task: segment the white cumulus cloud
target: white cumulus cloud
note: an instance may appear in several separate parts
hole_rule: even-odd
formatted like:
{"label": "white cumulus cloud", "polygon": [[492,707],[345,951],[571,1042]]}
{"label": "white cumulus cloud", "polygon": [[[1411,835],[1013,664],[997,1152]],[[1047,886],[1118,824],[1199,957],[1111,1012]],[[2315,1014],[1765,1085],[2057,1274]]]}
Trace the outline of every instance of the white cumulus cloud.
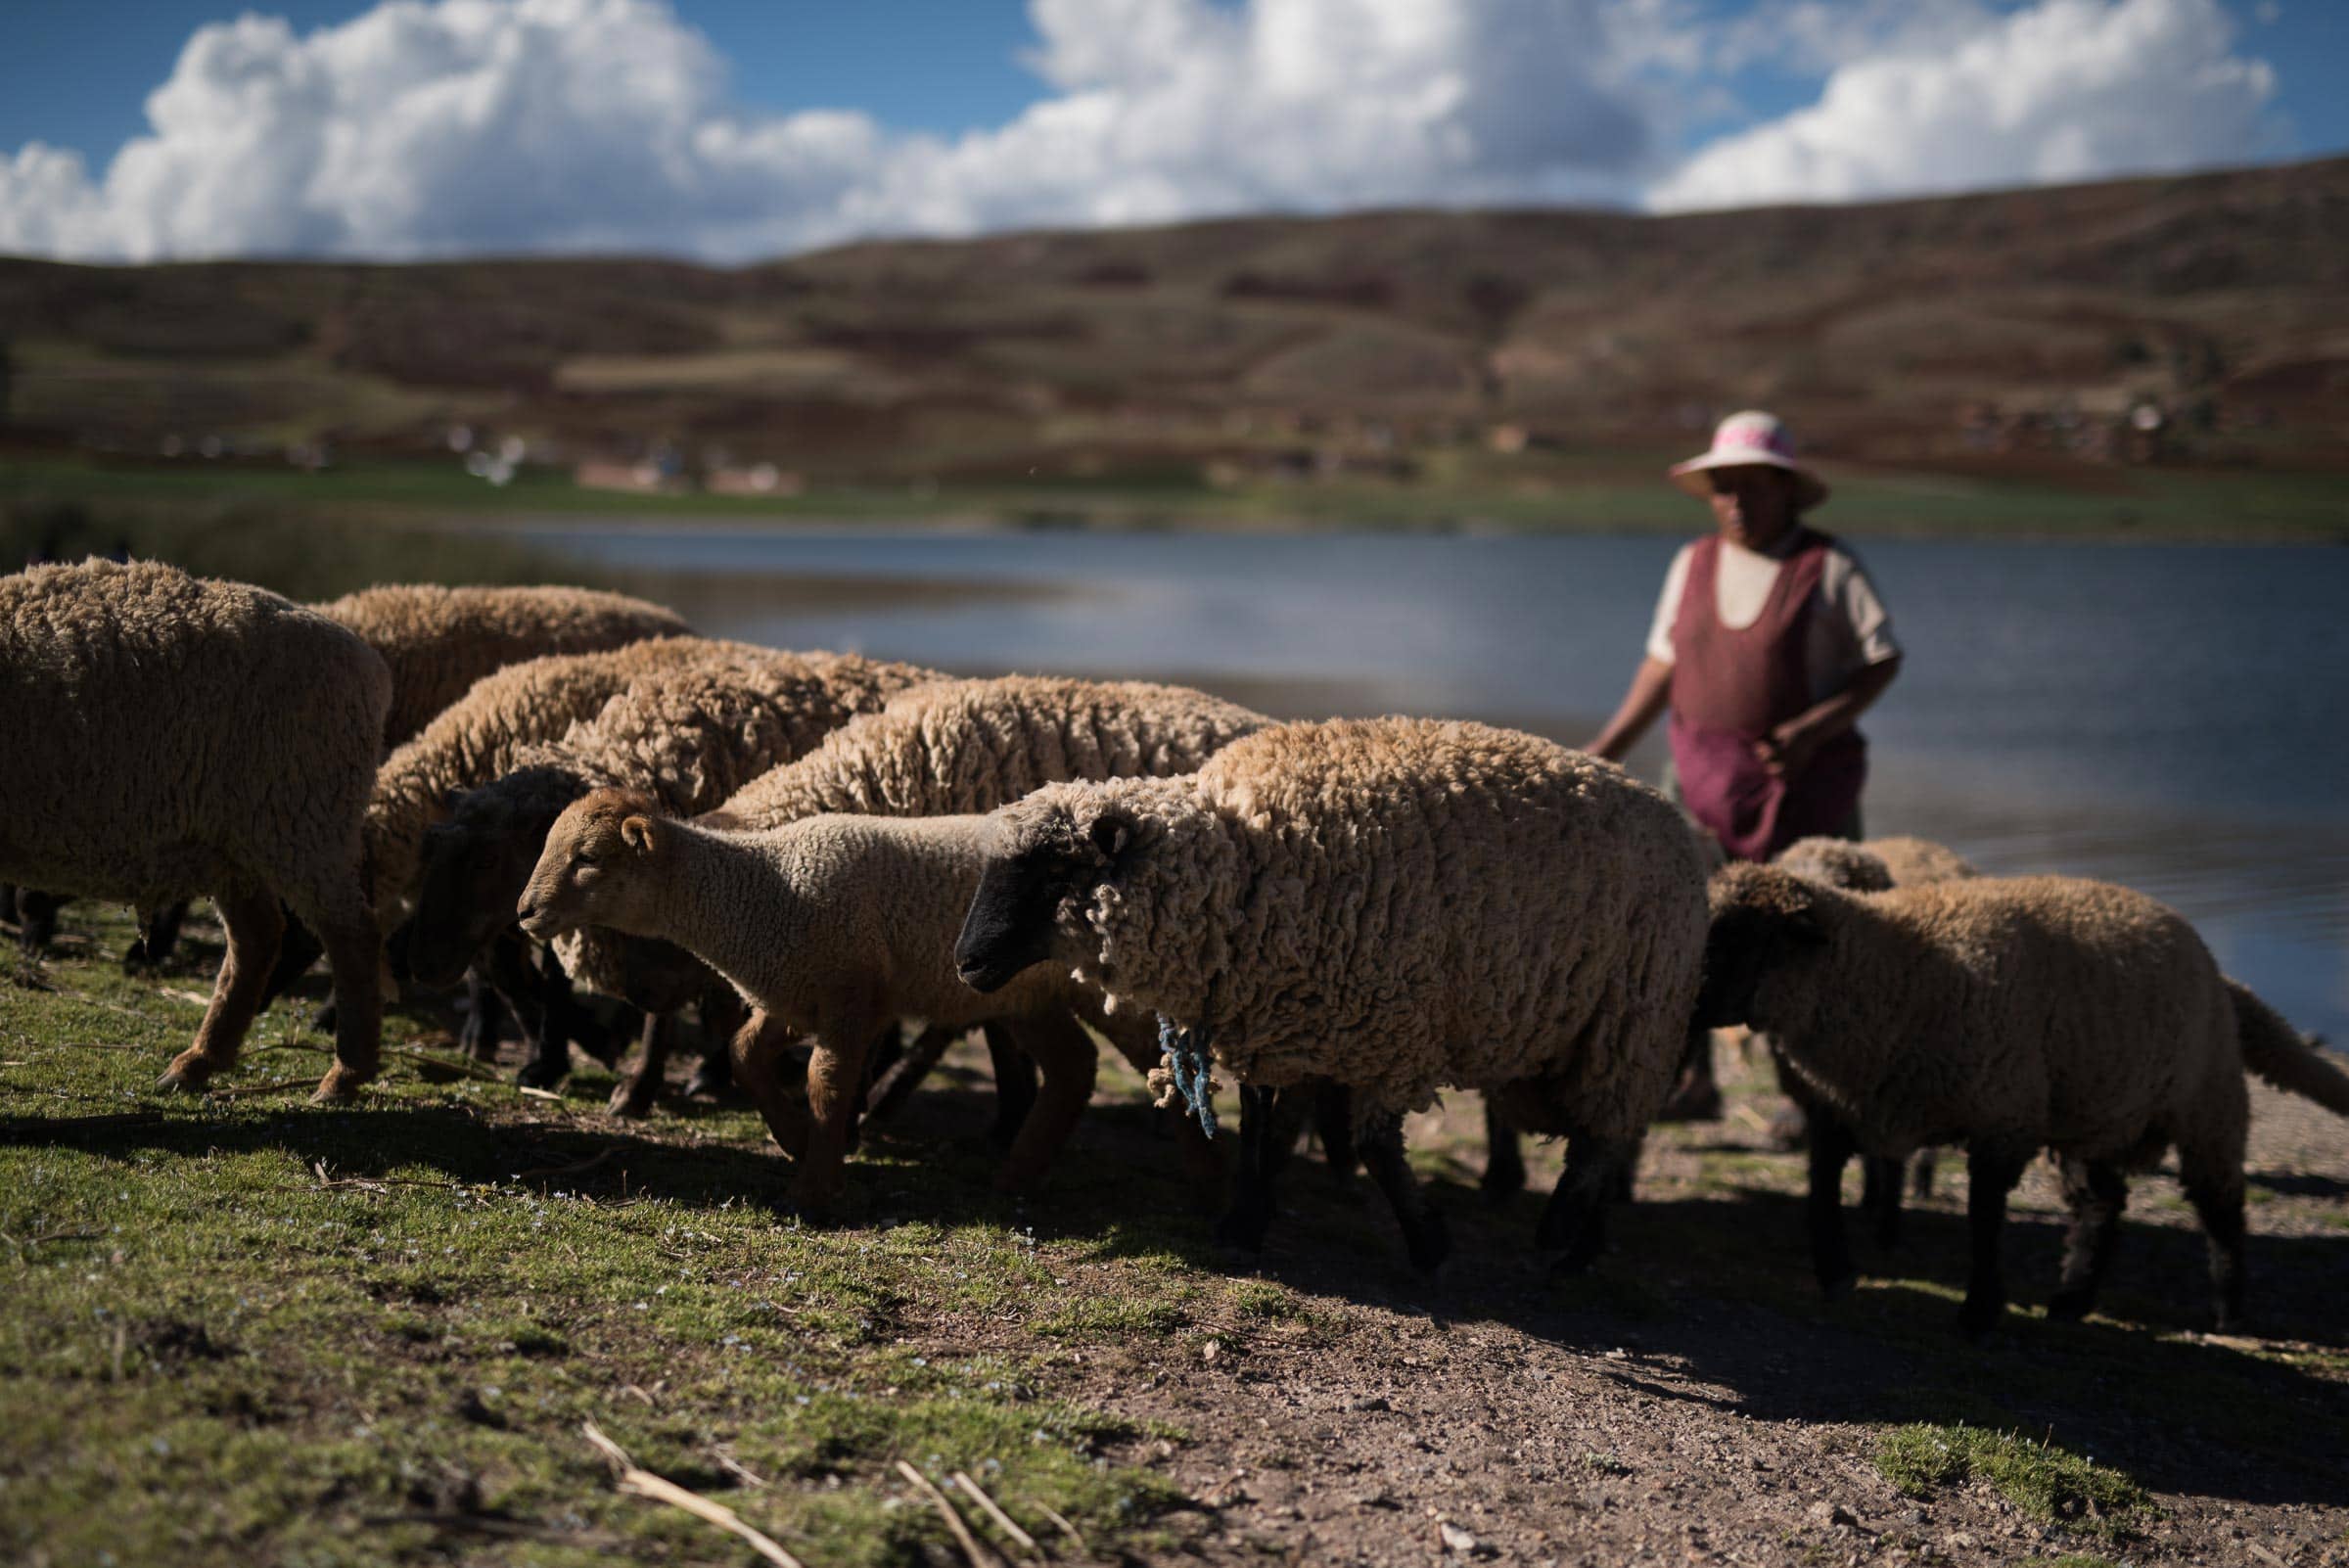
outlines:
{"label": "white cumulus cloud", "polygon": [[[2265,65],[2237,57],[2217,0],[2049,0],[2009,13],[1978,0],[1768,0],[1730,21],[1681,0],[1032,0],[1029,61],[1046,95],[1002,124],[949,139],[896,131],[853,110],[751,111],[731,97],[726,62],[663,0],[385,0],[351,22],[300,35],[283,21],[252,15],[198,29],[148,105],[149,128],[94,173],[78,156],[35,143],[0,157],[0,252],[135,259],[239,254],[424,255],[510,252],[655,251],[733,260],[866,235],[1152,221],[1241,211],[1569,200],[1687,206],[1789,198],[1836,198],[2224,161],[2258,150],[2272,80]],[[1755,62],[1826,74],[1818,105],[1680,157],[1680,128],[1732,101],[1727,80]]]}
{"label": "white cumulus cloud", "polygon": [[2233,23],[2216,0],[2044,0],[2005,15],[1984,13],[1970,29],[1955,10],[1938,15],[1932,31],[1835,67],[1817,104],[1703,147],[1650,194],[1652,205],[1666,208],[1745,206],[1786,201],[1841,201],[2179,169],[2256,158],[2273,143],[2274,70],[2264,62],[2235,55]]}

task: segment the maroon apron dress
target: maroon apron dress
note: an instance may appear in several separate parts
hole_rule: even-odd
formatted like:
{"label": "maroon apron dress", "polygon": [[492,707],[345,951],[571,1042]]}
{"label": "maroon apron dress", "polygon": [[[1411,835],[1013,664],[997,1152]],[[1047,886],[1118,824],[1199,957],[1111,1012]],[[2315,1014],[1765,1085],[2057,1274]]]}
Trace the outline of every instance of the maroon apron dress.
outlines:
{"label": "maroon apron dress", "polygon": [[1694,545],[1672,633],[1675,657],[1670,696],[1670,743],[1682,804],[1733,858],[1763,861],[1802,837],[1836,833],[1849,821],[1858,805],[1866,770],[1865,740],[1849,730],[1822,745],[1799,774],[1772,776],[1753,749],[1774,726],[1812,708],[1804,629],[1832,539],[1799,526],[1793,548],[1781,561],[1766,604],[1751,625],[1731,629],[1720,621],[1716,587],[1721,539],[1710,535]]}

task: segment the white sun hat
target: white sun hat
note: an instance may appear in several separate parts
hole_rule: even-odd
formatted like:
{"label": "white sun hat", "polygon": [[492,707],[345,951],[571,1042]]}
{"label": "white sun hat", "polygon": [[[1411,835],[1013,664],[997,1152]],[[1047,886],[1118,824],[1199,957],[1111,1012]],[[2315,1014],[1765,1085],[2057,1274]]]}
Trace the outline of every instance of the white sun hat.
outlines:
{"label": "white sun hat", "polygon": [[1709,451],[1674,466],[1667,472],[1675,484],[1701,499],[1713,493],[1705,472],[1717,468],[1760,465],[1779,468],[1794,475],[1798,483],[1797,507],[1806,510],[1822,502],[1829,493],[1827,484],[1796,461],[1793,438],[1780,419],[1765,411],[1747,410],[1728,415],[1718,425]]}

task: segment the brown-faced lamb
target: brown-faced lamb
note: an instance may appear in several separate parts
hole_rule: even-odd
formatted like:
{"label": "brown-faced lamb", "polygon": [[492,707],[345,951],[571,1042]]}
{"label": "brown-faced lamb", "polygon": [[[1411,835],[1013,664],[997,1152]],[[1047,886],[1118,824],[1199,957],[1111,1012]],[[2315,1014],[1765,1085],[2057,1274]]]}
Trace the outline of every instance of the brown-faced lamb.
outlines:
{"label": "brown-faced lamb", "polygon": [[0,878],[151,909],[202,894],[214,898],[227,932],[227,951],[195,1043],[171,1063],[162,1084],[193,1090],[232,1064],[258,1003],[284,926],[280,900],[322,938],[345,1000],[322,1098],[345,1097],[377,1071],[381,1007],[375,920],[364,889],[362,820],[392,689],[384,660],[346,628],[259,588],[195,578],[167,565],[94,562],[37,568],[0,579],[0,736],[40,738],[40,744],[0,744],[0,797],[9,807],[0,834]]}
{"label": "brown-faced lamb", "polygon": [[2218,1321],[2236,1324],[2243,1306],[2243,1152],[2248,1112],[2244,1069],[2349,1116],[2349,1081],[2247,992],[2223,977],[2188,923],[2153,899],[2108,884],[2064,878],[1964,879],[1853,896],[1773,867],[1736,866],[1715,878],[1700,1021],[1762,1028],[1835,1117],[1814,1129],[1808,1212],[1815,1269],[1830,1293],[1853,1279],[1840,1210],[1840,1171],[1854,1147],[1898,1158],[1930,1143],[1963,1140],[1968,1150],[1972,1266],[1959,1326],[1977,1335],[1996,1323],[2005,1304],[1999,1244],[2008,1193],[2037,1150],[2053,1152],[2073,1214],[2062,1276],[2049,1314],[2076,1318],[2092,1308],[2126,1196],[2126,1176],[2176,1147],[2182,1183],[2208,1235]]}
{"label": "brown-faced lamb", "polygon": [[[1005,997],[980,999],[957,983],[949,951],[977,879],[979,809],[1008,802],[1052,779],[1186,770],[1268,720],[1242,708],[1185,688],[1016,676],[922,686],[838,730],[807,758],[771,773],[693,824],[693,838],[647,829],[638,845],[622,832],[626,816],[581,805],[550,838],[526,900],[549,920],[590,918],[554,896],[567,884],[567,843],[601,845],[600,896],[615,898],[622,858],[629,880],[676,883],[656,911],[640,908],[629,916],[711,959],[761,1012],[737,1044],[736,1077],[765,1110],[778,1140],[802,1159],[795,1187],[803,1204],[820,1208],[837,1191],[870,1038],[884,1022],[908,1015],[950,1028],[998,1020],[1046,1072],[1045,1092],[1019,1131],[1001,1178],[1011,1188],[1036,1181],[1091,1092],[1094,1051],[1071,1012],[1100,1026],[1122,1051],[1146,1068],[1158,1057],[1153,1034],[1133,1019],[1108,1020],[1085,990],[1061,977]],[[740,904],[760,953],[755,968],[705,950],[706,927],[728,917],[693,903],[691,855],[748,867],[714,896]],[[807,1082],[813,1130],[781,1088],[780,1056],[787,1030],[814,1038]],[[836,903],[854,908],[838,930],[813,911]],[[1192,1148],[1194,1177],[1210,1176],[1212,1151]],[[653,852],[664,845],[678,850],[673,862]]]}
{"label": "brown-faced lamb", "polygon": [[[451,982],[514,924],[516,903],[555,820],[569,805],[598,787],[645,791],[671,813],[688,814],[717,806],[752,780],[810,750],[840,725],[905,688],[942,678],[927,669],[827,653],[797,654],[726,645],[730,653],[640,676],[558,740],[517,750],[512,771],[456,797],[450,817],[427,831],[408,954],[411,971],[426,985]],[[623,1000],[645,1013],[643,1059],[615,1090],[611,1107],[621,1115],[646,1115],[663,1078],[669,1015],[715,992],[704,1021],[724,1020],[720,1044],[735,1032],[734,993],[700,963],[671,945],[621,940],[592,932],[563,950],[564,969],[589,989]],[[561,1038],[543,1033],[521,1081],[541,1086],[559,1081],[567,1067]]]}
{"label": "brown-faced lamb", "polygon": [[1005,985],[1037,962],[1071,965],[1122,1014],[1137,1010],[1166,1021],[1176,1087],[1203,1110],[1208,1055],[1231,1071],[1269,1121],[1267,1091],[1323,1078],[1352,1090],[1365,1163],[1394,1207],[1414,1264],[1432,1268],[1449,1249],[1440,1218],[1424,1206],[1403,1154],[1401,1120],[1446,1085],[1475,1086],[1497,1100],[1511,1125],[1570,1137],[1567,1166],[1539,1232],[1568,1268],[1586,1266],[1603,1242],[1603,1209],[1667,1091],[1684,1045],[1705,943],[1704,876],[1697,847],[1670,803],[1612,764],[1521,733],[1470,723],[1393,718],[1280,725],[1234,743],[1189,777],[1051,786],[997,813],[998,837],[955,951],[961,974],[979,990]]}
{"label": "brown-faced lamb", "polygon": [[484,677],[511,665],[553,655],[595,653],[656,638],[692,635],[693,628],[676,613],[651,602],[620,594],[568,586],[443,586],[432,584],[378,585],[313,607],[352,630],[383,656],[392,671],[394,696],[383,742],[387,753],[412,737]]}

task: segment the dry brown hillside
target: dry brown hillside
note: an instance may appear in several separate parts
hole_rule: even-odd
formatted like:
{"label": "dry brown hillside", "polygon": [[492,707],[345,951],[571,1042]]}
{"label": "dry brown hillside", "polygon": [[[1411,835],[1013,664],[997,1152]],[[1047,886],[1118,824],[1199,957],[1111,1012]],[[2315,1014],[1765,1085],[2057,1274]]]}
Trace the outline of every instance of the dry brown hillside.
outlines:
{"label": "dry brown hillside", "polygon": [[734,271],[654,260],[527,260],[400,265],[251,262],[114,268],[0,260],[7,427],[13,438],[144,449],[172,434],[275,443],[325,438],[351,449],[422,448],[461,418],[550,440],[566,453],[628,455],[659,439],[782,462],[819,477],[915,472],[961,477],[1275,463],[1333,429],[1368,457],[1522,427],[1533,441],[1670,443],[1728,406],[1768,402],[1797,419],[1817,449],[1868,461],[2031,467],[2102,460],[2131,409],[2157,407],[2171,457],[2306,468],[2349,463],[2349,159],[2282,167],[1904,203],[1661,217],[1591,211],[1378,212],[1325,219],[1255,218],[1159,229],[869,244]]}

